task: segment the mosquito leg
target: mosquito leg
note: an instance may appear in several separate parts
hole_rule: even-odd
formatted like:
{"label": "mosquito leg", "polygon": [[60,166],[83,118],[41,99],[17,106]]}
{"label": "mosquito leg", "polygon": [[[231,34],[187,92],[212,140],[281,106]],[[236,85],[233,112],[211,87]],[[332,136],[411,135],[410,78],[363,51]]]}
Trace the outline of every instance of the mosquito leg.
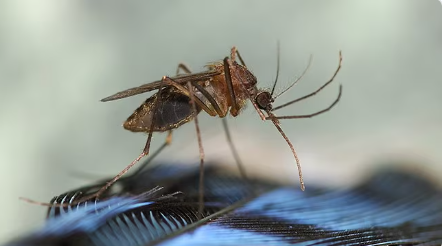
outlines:
{"label": "mosquito leg", "polygon": [[[245,169],[234,145],[231,136],[228,126],[226,118],[223,118],[223,125],[226,136],[228,143],[233,155],[238,167],[241,176],[248,184],[250,183],[246,174]],[[231,65],[227,56],[223,61],[224,65],[225,79],[232,103],[232,108],[234,108],[237,115],[238,111],[238,106],[236,102],[236,98],[232,82],[232,77],[230,71],[230,67]],[[235,61],[237,55],[244,67],[245,64],[236,47],[232,47],[231,52],[231,61]]]}
{"label": "mosquito leg", "polygon": [[[245,180],[247,184],[251,184],[246,173],[245,168],[236,149],[232,139],[231,136],[230,131],[228,127],[227,119],[225,118],[222,119],[223,125],[223,126],[227,140],[228,143],[235,160],[236,163],[240,173],[240,176]],[[254,192],[253,188],[252,191],[253,192]]]}
{"label": "mosquito leg", "polygon": [[[222,117],[225,115],[221,109],[219,105],[210,93],[201,86],[196,82],[195,81],[191,81],[192,85],[205,97],[210,103],[213,107],[217,114]],[[177,70],[177,74],[179,74],[179,71],[182,70],[186,73],[190,74],[191,72],[190,68],[186,65],[182,63],[181,62],[178,66]]]}
{"label": "mosquito leg", "polygon": [[165,144],[168,145],[170,145],[172,142],[172,130],[169,130],[168,132],[168,136],[166,138]]}
{"label": "mosquito leg", "polygon": [[[222,118],[224,130],[228,141],[229,146],[233,154],[234,158],[236,162],[242,178],[249,184],[248,179],[246,174],[245,169],[239,156],[233,143],[230,132],[228,128],[227,121],[226,117]],[[196,83],[191,82],[193,83],[191,84],[196,87],[209,101],[213,106],[219,115],[222,117],[223,113],[218,104],[210,94],[203,88]]]}
{"label": "mosquito leg", "polygon": [[199,216],[203,217],[204,203],[204,151],[202,143],[201,135],[197,114],[197,110],[195,100],[195,96],[193,92],[193,88],[191,83],[192,82],[188,81],[187,85],[190,92],[190,96],[194,114],[195,114],[195,118],[194,119],[198,142],[200,157],[200,164],[199,185],[199,203],[198,216]]}
{"label": "mosquito leg", "polygon": [[[224,130],[228,141],[229,146],[232,152],[237,165],[240,172],[241,177],[248,183],[249,183],[245,170],[245,169],[239,156],[233,143],[230,132],[228,128],[227,120],[226,118],[222,118]],[[219,116],[220,116],[224,115],[218,104],[214,99],[206,90],[196,83],[192,82],[192,85],[196,87],[209,101],[217,112]]]}
{"label": "mosquito leg", "polygon": [[[98,191],[94,194],[89,197],[84,198],[84,200],[88,200],[95,197],[97,198],[102,194],[111,186],[125,174],[136,164],[145,156],[148,155],[149,150],[148,148],[146,153],[146,148],[139,156],[121,171],[116,176],[106,183],[106,185],[104,186]],[[150,147],[151,137],[149,137],[146,146]]]}
{"label": "mosquito leg", "polygon": [[101,188],[95,193],[84,197],[74,202],[67,204],[55,204],[35,202],[35,201],[29,199],[23,198],[22,199],[28,202],[37,204],[45,206],[58,207],[74,206],[74,205],[82,203],[94,198],[96,202],[100,196],[101,195],[111,186],[125,174],[136,164],[145,156],[148,155],[152,136],[152,131],[150,131],[146,145],[142,153],[133,161],[121,171],[113,178],[109,181]]}
{"label": "mosquito leg", "polygon": [[226,113],[222,111],[219,105],[214,98],[210,93],[196,82],[192,81],[192,85],[209,101],[213,108],[220,117],[224,117],[226,114]]}
{"label": "mosquito leg", "polygon": [[341,67],[342,61],[342,55],[340,50],[339,55],[339,63],[338,67],[332,77],[328,81],[315,91],[309,94],[299,98],[286,103],[277,107],[273,108],[272,112],[282,108],[292,104],[303,100],[315,95],[323,89],[332,82],[338,73]]}
{"label": "mosquito leg", "polygon": [[[181,85],[170,78],[166,76],[164,76],[163,79],[164,82],[168,85],[172,86],[176,88],[185,95],[189,97],[190,99],[191,95],[191,94],[189,90]],[[198,106],[199,106],[206,112],[210,115],[213,116],[217,116],[216,111],[211,109],[201,101],[202,100],[197,97],[194,97],[194,100]]]}
{"label": "mosquito leg", "polygon": [[[139,169],[133,174],[134,176],[141,172],[160,152],[167,146],[171,144],[172,140],[172,130],[169,130],[165,141],[155,153],[153,153],[149,159],[141,165]],[[180,74],[180,70],[184,71],[186,73],[191,73],[191,72],[188,66],[183,63],[179,63],[178,67],[177,65],[176,75]]]}
{"label": "mosquito leg", "polygon": [[[149,155],[151,141],[153,133],[155,118],[156,118],[156,114],[154,113],[148,136],[148,140],[147,138],[146,144],[141,154],[112,179],[106,183],[106,185],[99,189],[96,193],[86,197],[82,199],[83,201],[88,200],[92,198],[97,198],[103,193],[113,184],[118,180],[125,174],[136,164],[145,156]],[[161,100],[161,94],[163,85],[162,83],[158,90],[158,94],[153,111],[154,112],[156,111],[156,107],[157,107]]]}
{"label": "mosquito leg", "polygon": [[[93,198],[98,199],[100,195],[104,193],[105,191],[125,174],[136,164],[145,156],[149,155],[151,141],[153,132],[153,125],[155,121],[156,114],[153,114],[152,125],[151,125],[147,141],[142,153],[119,173],[116,176],[106,183],[106,185],[101,188],[95,193],[88,196],[82,198],[75,202],[68,204],[56,204],[56,205],[48,203],[39,202],[26,198],[19,198],[30,203],[38,204],[45,206],[59,207],[72,206],[84,202]],[[157,155],[165,146],[170,144],[172,140],[172,131],[170,131],[163,146],[155,153],[153,157]],[[158,90],[158,95],[156,100],[155,107],[157,106],[160,101],[163,84],[162,83]],[[141,167],[135,174],[135,175],[146,166],[149,162],[145,162],[147,163]],[[179,66],[185,69],[187,68],[183,63],[183,66]],[[167,82],[165,77],[163,77],[163,82]]]}
{"label": "mosquito leg", "polygon": [[[246,66],[236,47],[232,47],[231,52],[231,58],[230,60],[227,56],[223,61],[224,65],[225,78],[226,82],[229,92],[230,96],[231,96],[232,106],[235,110],[235,114],[238,114],[238,107],[236,103],[236,95],[235,97],[232,81],[232,76],[230,72],[230,67],[232,66],[231,61],[235,61],[237,54],[243,66]],[[257,104],[254,101],[254,100],[244,87],[242,83],[240,81],[241,85],[241,89],[247,94],[249,99],[262,120],[266,120],[266,117],[259,108]]]}
{"label": "mosquito leg", "polygon": [[[55,204],[39,202],[26,198],[20,198],[20,199],[30,203],[36,204],[44,206],[55,207],[53,208],[59,207],[63,207],[74,206],[81,203],[85,202],[93,198],[98,199],[100,195],[101,195],[111,186],[133,167],[139,160],[147,154],[143,151],[137,159],[136,159],[124,169],[117,175],[109,181],[101,188],[96,192],[90,195],[83,197],[76,201],[69,203]],[[171,130],[166,140],[166,141],[160,149],[155,152],[148,161],[141,166],[138,170],[136,170],[132,177],[138,175],[145,166],[158,154],[163,150],[166,145],[170,143],[171,139]],[[150,146],[150,138],[148,138],[148,142]]]}
{"label": "mosquito leg", "polygon": [[179,75],[180,74],[180,70],[184,71],[184,73],[189,74],[191,73],[191,69],[185,64],[183,63],[179,63],[176,71],[176,75]]}
{"label": "mosquito leg", "polygon": [[[231,107],[235,110],[235,114],[239,113],[238,112],[238,107],[235,94],[234,91],[230,69],[231,64],[230,63],[228,57],[225,57],[223,61],[224,65],[224,69],[225,79],[227,86],[231,99],[232,105]],[[233,53],[232,55],[232,59],[234,59],[234,58]],[[233,49],[236,47],[232,48],[232,53],[233,51]]]}
{"label": "mosquito leg", "polygon": [[[301,115],[285,116],[276,116],[273,118],[278,119],[294,119],[307,118],[311,118],[315,116],[319,115],[328,111],[332,109],[339,101],[341,97],[342,93],[342,86],[341,84],[339,88],[339,92],[338,96],[331,105],[324,109],[314,113],[305,115]],[[270,116],[265,119],[267,120],[271,120]]]}
{"label": "mosquito leg", "polygon": [[240,54],[237,48],[234,46],[233,48],[232,46],[231,53],[231,60],[234,61],[236,60],[236,57],[237,55],[240,61],[242,66],[243,65],[244,67],[248,67],[245,64],[245,63]]}
{"label": "mosquito leg", "polygon": [[[192,84],[196,89],[202,93],[211,104],[218,115],[221,116],[223,115],[222,111],[219,106],[219,105],[214,99],[212,95],[195,81],[191,81]],[[184,63],[180,63],[178,66],[177,71],[177,75],[178,75],[180,70],[183,70],[185,73],[190,74],[191,72],[190,68],[186,65]],[[208,113],[211,115],[213,114]]]}
{"label": "mosquito leg", "polygon": [[[172,130],[169,130],[165,141],[161,147],[153,154],[149,160],[144,163],[140,167],[133,175],[138,175],[151,161],[152,160],[167,146],[171,144],[172,140]],[[179,63],[178,67],[177,65],[176,75],[178,75],[180,71],[181,70],[182,70],[186,73],[191,73],[191,72],[188,66],[183,63]],[[148,146],[147,142],[144,150],[146,150],[142,152],[144,153],[145,151],[149,152],[150,144],[150,140]]]}
{"label": "mosquito leg", "polygon": [[145,169],[147,165],[153,161],[165,148],[165,147],[170,145],[172,142],[172,130],[169,130],[165,141],[160,147],[160,148],[150,155],[148,160],[147,160],[143,163],[140,166],[134,173],[133,171],[132,177],[134,177],[140,174]]}
{"label": "mosquito leg", "polygon": [[[196,102],[194,94],[192,92],[188,94],[190,94],[193,110],[195,114],[195,125],[197,136],[199,148],[200,158],[200,163],[199,186],[199,203],[198,216],[203,217],[204,203],[204,152],[199,125],[198,118],[196,112]],[[192,85],[196,87],[208,100],[212,105],[218,115],[222,115],[222,112],[218,104],[210,94],[201,86],[195,82],[188,82],[188,90],[193,92]],[[179,63],[177,70],[177,75],[180,69],[189,74],[192,72],[184,63]]]}
{"label": "mosquito leg", "polygon": [[[149,155],[151,141],[153,133],[155,119],[156,115],[154,112],[153,117],[152,122],[150,128],[147,141],[142,153],[133,161],[125,168],[118,174],[113,178],[94,195],[90,198],[94,197],[98,197],[97,198],[103,193],[113,184],[119,179],[126,173],[145,156]],[[161,84],[160,88],[159,88],[157,93],[158,93],[153,111],[156,112],[156,108],[160,102],[161,100],[161,95],[163,84]]]}

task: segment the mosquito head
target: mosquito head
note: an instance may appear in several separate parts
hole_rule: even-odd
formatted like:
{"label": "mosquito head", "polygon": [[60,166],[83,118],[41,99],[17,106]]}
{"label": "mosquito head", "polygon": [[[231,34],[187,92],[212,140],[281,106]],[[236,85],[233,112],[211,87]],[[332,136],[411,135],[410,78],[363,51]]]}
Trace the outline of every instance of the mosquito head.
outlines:
{"label": "mosquito head", "polygon": [[255,102],[261,110],[272,111],[272,103],[274,102],[274,98],[272,97],[270,92],[266,91],[259,91],[255,97]]}

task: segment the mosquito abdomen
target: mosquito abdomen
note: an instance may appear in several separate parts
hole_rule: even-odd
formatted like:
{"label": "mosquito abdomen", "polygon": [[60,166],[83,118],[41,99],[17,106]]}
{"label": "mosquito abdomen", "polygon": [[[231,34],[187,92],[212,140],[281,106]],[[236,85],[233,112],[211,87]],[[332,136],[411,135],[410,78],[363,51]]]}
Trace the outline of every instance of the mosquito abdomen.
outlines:
{"label": "mosquito abdomen", "polygon": [[[157,103],[158,92],[149,98],[138,108],[135,111],[126,121],[123,125],[124,128],[133,132],[149,132],[151,127],[153,127],[153,131],[161,132],[177,128],[193,119],[195,115],[193,112],[192,106],[190,103],[190,98],[183,94],[172,90],[163,90],[161,93],[161,99]],[[197,107],[198,113],[201,111],[201,108]]]}

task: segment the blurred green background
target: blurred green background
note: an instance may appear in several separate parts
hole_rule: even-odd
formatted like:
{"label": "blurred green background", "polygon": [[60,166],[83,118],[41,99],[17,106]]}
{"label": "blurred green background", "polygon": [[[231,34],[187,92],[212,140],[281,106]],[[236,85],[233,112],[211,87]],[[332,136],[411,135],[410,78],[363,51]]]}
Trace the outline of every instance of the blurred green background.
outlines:
{"label": "blurred green background", "polygon": [[[0,129],[1,199],[0,242],[40,226],[45,215],[45,208],[17,200],[21,196],[47,202],[55,195],[102,177],[115,175],[136,157],[144,146],[146,136],[125,131],[120,125],[149,94],[101,104],[100,99],[118,91],[160,79],[164,75],[174,76],[178,62],[186,62],[195,72],[203,70],[206,63],[219,60],[230,54],[230,47],[237,46],[250,70],[256,75],[261,87],[271,87],[276,73],[276,40],[281,42],[281,67],[278,91],[282,90],[300,75],[308,63],[309,56],[313,55],[312,65],[300,83],[277,101],[276,105],[311,92],[330,78],[338,64],[338,51],[342,50],[343,66],[334,83],[315,98],[281,110],[280,115],[310,113],[328,106],[337,95],[339,82],[344,86],[341,102],[331,111],[316,118],[283,121],[282,126],[293,143],[303,165],[306,187],[317,182],[329,186],[347,186],[353,184],[384,163],[394,160],[419,172],[432,173],[436,180],[441,174],[442,153],[439,149],[442,139],[442,5],[436,0],[411,0],[257,1],[144,1],[86,0],[68,1],[49,0],[31,1],[10,0],[0,2]],[[249,174],[278,180],[299,186],[296,167],[289,148],[270,122],[262,122],[250,104],[240,117],[229,120],[235,143],[246,165]],[[225,161],[226,167],[235,168],[219,119],[200,114],[200,120],[207,161]],[[174,143],[158,159],[193,164],[198,162],[198,150],[193,124],[188,124],[174,132]],[[152,151],[164,142],[165,134],[155,134],[153,140]],[[78,175],[78,171],[94,176]]]}

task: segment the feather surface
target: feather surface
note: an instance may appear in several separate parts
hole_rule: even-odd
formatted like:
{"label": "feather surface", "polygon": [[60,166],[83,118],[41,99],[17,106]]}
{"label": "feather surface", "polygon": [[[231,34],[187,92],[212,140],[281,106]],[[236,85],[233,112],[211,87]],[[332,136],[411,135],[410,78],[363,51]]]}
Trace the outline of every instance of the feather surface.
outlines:
{"label": "feather surface", "polygon": [[[254,180],[247,182],[216,167],[206,170],[205,185],[205,208],[202,216],[198,214],[198,170],[176,165],[161,165],[133,174],[119,181],[120,190],[107,192],[99,202],[89,201],[85,203],[65,208],[49,208],[47,225],[40,231],[11,243],[10,245],[166,245],[170,246],[183,245],[442,245],[442,192],[423,177],[397,170],[385,170],[381,171],[356,187],[345,189],[331,189],[310,186],[303,192],[294,187],[281,186],[264,180]],[[68,192],[52,199],[52,203],[70,203],[98,189],[106,180],[100,183]]]}

